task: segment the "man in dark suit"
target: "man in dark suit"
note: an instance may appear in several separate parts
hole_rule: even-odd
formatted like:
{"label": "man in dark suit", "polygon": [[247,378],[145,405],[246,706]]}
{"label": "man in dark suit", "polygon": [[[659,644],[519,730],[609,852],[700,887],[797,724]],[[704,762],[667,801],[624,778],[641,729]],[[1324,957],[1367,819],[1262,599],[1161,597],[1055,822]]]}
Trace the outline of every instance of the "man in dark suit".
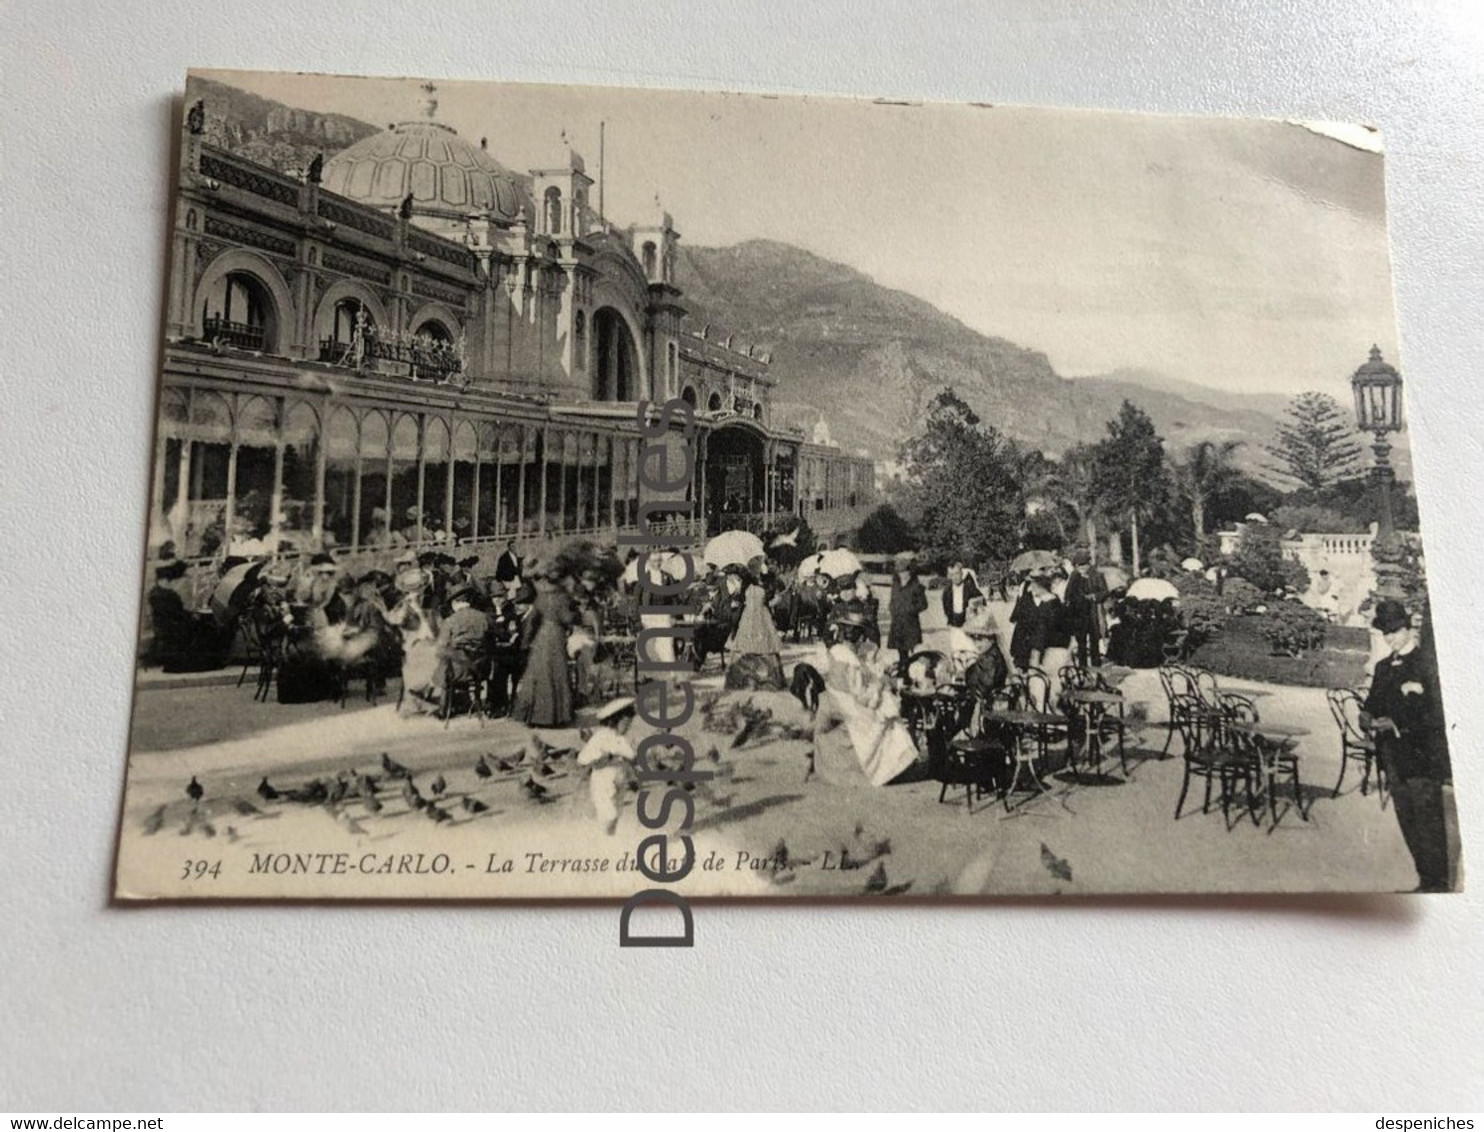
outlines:
{"label": "man in dark suit", "polygon": [[1443,785],[1449,776],[1446,733],[1435,672],[1419,642],[1405,607],[1399,601],[1385,600],[1378,602],[1372,626],[1380,631],[1391,653],[1375,666],[1370,692],[1364,702],[1362,723],[1368,727],[1376,745],[1378,759],[1388,781],[1399,826],[1418,873],[1420,893],[1450,891],[1448,852]]}
{"label": "man in dark suit", "polygon": [[516,542],[512,540],[507,543],[507,548],[500,556],[496,564],[495,579],[503,584],[508,585],[519,580],[522,575],[522,560],[515,552]]}
{"label": "man in dark suit", "polygon": [[966,572],[964,563],[956,561],[949,567],[948,584],[942,593],[942,602],[947,623],[951,627],[960,628],[964,626],[970,602],[982,595],[973,578]]}
{"label": "man in dark suit", "polygon": [[1077,643],[1079,662],[1083,667],[1100,665],[1098,608],[1106,597],[1106,586],[1100,574],[1092,570],[1089,552],[1079,550],[1073,554],[1074,569],[1066,584],[1062,598],[1068,627]]}

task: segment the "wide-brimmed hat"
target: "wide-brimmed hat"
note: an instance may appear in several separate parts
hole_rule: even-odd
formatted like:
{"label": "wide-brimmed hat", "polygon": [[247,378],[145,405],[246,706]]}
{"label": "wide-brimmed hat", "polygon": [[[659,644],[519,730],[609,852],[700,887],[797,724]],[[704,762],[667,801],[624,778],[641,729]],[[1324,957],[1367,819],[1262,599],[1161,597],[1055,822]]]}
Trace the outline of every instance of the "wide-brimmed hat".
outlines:
{"label": "wide-brimmed hat", "polygon": [[1383,634],[1393,632],[1411,626],[1411,618],[1402,602],[1391,599],[1384,599],[1377,604],[1372,626]]}
{"label": "wide-brimmed hat", "polygon": [[463,569],[470,569],[477,565],[480,560],[479,555],[472,555],[458,560],[457,565]]}
{"label": "wide-brimmed hat", "polygon": [[466,582],[453,587],[447,594],[447,598],[450,602],[460,600],[467,602],[474,593],[474,587]]}
{"label": "wide-brimmed hat", "polygon": [[157,579],[171,581],[181,579],[187,572],[189,567],[183,560],[175,559],[169,563],[156,568],[155,575]]}
{"label": "wide-brimmed hat", "polygon": [[334,558],[327,553],[319,552],[312,556],[309,564],[312,571],[318,573],[332,573],[338,571],[339,567]]}
{"label": "wide-brimmed hat", "polygon": [[428,582],[427,576],[422,569],[415,567],[403,571],[396,576],[395,583],[397,589],[405,593],[416,593],[425,588]]}

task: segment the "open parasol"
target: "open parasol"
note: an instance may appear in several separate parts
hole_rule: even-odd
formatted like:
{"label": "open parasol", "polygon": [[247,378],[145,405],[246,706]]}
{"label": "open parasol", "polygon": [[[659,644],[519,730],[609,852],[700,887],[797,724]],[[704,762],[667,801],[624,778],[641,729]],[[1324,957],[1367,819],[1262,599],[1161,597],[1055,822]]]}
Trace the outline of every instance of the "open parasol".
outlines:
{"label": "open parasol", "polygon": [[716,536],[706,544],[703,554],[703,562],[721,568],[731,565],[745,566],[753,559],[764,555],[764,545],[758,535],[742,530],[731,530]]}
{"label": "open parasol", "polygon": [[1127,595],[1130,599],[1161,601],[1167,599],[1178,599],[1179,593],[1175,586],[1166,580],[1157,578],[1139,578],[1128,587]]}
{"label": "open parasol", "polygon": [[224,574],[213,590],[209,602],[212,615],[219,625],[225,627],[233,623],[255,584],[264,566],[264,560],[235,566]]}
{"label": "open parasol", "polygon": [[1198,559],[1194,557],[1188,557],[1181,561],[1181,568],[1189,572],[1198,573],[1205,569],[1204,564]]}
{"label": "open parasol", "polygon": [[821,563],[824,557],[823,553],[817,553],[804,558],[799,564],[796,571],[796,576],[800,579],[817,575],[821,572]]}
{"label": "open parasol", "polygon": [[1053,552],[1041,549],[1031,549],[1023,552],[1015,557],[1010,564],[1010,572],[1015,573],[1023,573],[1039,569],[1051,569],[1059,565],[1059,559]]}
{"label": "open parasol", "polygon": [[858,573],[863,569],[860,559],[852,552],[841,547],[822,553],[817,571],[833,578],[839,578]]}

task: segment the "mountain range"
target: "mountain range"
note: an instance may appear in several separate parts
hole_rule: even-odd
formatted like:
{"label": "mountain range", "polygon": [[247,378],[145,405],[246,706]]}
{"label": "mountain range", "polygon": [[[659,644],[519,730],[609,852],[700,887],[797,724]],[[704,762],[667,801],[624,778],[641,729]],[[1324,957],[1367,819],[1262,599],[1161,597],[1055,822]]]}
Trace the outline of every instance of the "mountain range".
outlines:
{"label": "mountain range", "polygon": [[835,442],[887,461],[895,459],[901,441],[915,432],[930,401],[945,386],[951,386],[985,421],[1017,441],[1054,456],[1079,443],[1099,440],[1125,398],[1147,411],[1173,454],[1203,439],[1243,441],[1234,462],[1251,471],[1259,471],[1287,400],[1280,396],[1239,394],[1210,389],[1151,371],[1129,369],[1103,375],[1068,378],[1057,373],[1043,353],[974,330],[921,299],[877,284],[861,272],[785,243],[755,239],[726,248],[681,247],[676,274],[693,325],[710,325],[772,352],[776,419],[808,426],[823,418]]}

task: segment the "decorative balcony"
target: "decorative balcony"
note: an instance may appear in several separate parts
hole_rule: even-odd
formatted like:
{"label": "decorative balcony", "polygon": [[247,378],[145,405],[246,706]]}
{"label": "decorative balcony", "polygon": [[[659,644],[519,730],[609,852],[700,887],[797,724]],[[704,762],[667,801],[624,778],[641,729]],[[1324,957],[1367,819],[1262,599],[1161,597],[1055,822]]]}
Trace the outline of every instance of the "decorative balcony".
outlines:
{"label": "decorative balcony", "polygon": [[345,366],[363,373],[407,378],[415,382],[424,381],[440,384],[467,384],[464,374],[465,357],[462,341],[455,343],[366,326],[357,328],[349,343],[329,338],[320,340],[319,361]]}
{"label": "decorative balcony", "polygon": [[250,351],[260,352],[264,350],[265,340],[265,327],[258,325],[231,321],[215,316],[204,319],[204,337],[206,341]]}

